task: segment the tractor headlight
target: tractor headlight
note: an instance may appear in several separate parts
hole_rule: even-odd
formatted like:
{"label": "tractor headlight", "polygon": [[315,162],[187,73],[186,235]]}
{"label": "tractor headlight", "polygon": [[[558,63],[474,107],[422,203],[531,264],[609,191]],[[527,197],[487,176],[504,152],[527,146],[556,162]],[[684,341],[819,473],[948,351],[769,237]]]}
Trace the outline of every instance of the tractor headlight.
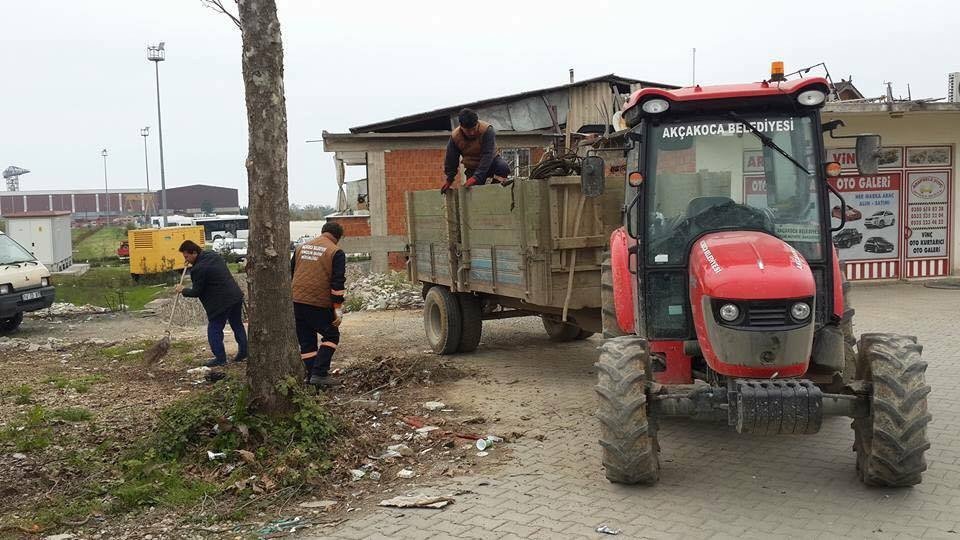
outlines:
{"label": "tractor headlight", "polygon": [[811,314],[811,309],[809,304],[805,302],[796,302],[791,308],[791,317],[798,322],[806,320]]}
{"label": "tractor headlight", "polygon": [[647,113],[652,114],[657,114],[665,112],[669,109],[669,102],[663,99],[651,99],[642,103],[642,110]]}
{"label": "tractor headlight", "polygon": [[808,90],[803,92],[802,92],[797,96],[797,100],[801,105],[808,106],[815,106],[823,103],[826,97],[825,93],[819,90]]}
{"label": "tractor headlight", "polygon": [[737,320],[740,315],[740,310],[735,304],[729,303],[721,306],[719,310],[719,314],[722,319],[727,322],[733,322]]}

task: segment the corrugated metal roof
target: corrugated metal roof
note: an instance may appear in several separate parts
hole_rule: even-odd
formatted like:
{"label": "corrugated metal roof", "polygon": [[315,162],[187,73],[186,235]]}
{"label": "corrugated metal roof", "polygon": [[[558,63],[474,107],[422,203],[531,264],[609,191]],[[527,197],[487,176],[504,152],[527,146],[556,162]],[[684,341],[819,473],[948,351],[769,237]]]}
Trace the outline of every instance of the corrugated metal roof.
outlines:
{"label": "corrugated metal roof", "polygon": [[426,120],[437,117],[448,117],[463,108],[479,108],[529,97],[571,88],[593,83],[602,82],[628,86],[626,93],[629,93],[629,86],[636,84],[672,89],[680,87],[668,84],[623,77],[613,74],[609,74],[567,84],[539,89],[467,103],[445,107],[426,112],[396,118],[371,124],[350,128],[350,133],[357,133],[374,132],[405,124]]}

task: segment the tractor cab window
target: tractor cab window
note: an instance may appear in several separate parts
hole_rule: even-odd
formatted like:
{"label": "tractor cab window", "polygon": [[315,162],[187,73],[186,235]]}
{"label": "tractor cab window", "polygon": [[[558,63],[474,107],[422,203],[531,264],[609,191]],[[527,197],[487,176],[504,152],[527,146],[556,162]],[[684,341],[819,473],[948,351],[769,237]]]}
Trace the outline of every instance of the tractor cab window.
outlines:
{"label": "tractor cab window", "polygon": [[[647,228],[648,263],[654,265],[685,264],[692,241],[702,234],[717,230],[754,230],[767,232],[789,243],[809,260],[820,260],[823,254],[816,183],[816,131],[811,118],[786,115],[766,114],[722,117],[665,123],[651,126],[647,158],[648,211]],[[756,128],[756,134],[746,124]],[[784,156],[774,146],[790,156]]]}

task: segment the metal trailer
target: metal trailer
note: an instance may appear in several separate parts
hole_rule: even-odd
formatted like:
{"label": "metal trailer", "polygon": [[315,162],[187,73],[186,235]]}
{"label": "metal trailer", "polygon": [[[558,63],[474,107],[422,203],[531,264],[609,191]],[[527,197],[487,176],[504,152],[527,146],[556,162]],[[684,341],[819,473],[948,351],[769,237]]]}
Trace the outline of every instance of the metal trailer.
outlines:
{"label": "metal trailer", "polygon": [[164,273],[183,269],[185,262],[178,249],[184,240],[192,240],[202,248],[204,244],[204,228],[200,226],[175,227],[128,230],[130,274],[135,280],[144,275]]}
{"label": "metal trailer", "polygon": [[546,332],[555,341],[579,340],[601,331],[601,268],[611,232],[620,226],[624,181],[623,176],[606,176],[603,196],[588,198],[581,193],[581,178],[574,175],[537,180],[519,179],[507,188],[496,184],[454,190],[444,195],[435,190],[407,193],[408,269],[410,280],[423,282],[425,330],[432,349],[441,354],[473,351],[478,344],[483,320],[541,315]]}

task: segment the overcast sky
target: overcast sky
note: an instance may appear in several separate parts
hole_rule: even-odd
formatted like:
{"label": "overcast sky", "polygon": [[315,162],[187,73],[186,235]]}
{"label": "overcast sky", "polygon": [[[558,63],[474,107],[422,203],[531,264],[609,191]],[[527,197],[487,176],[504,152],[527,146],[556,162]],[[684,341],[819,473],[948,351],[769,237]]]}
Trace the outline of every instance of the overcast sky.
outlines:
{"label": "overcast sky", "polygon": [[[517,2],[391,2],[280,0],[280,13],[285,49],[291,201],[302,204],[332,204],[337,200],[332,157],[307,139],[320,139],[322,131],[343,132],[354,126],[464,102],[566,83],[568,67],[574,68],[578,79],[611,73],[648,80],[685,85],[691,82],[691,48],[697,48],[697,83],[751,82],[766,77],[771,59],[784,60],[788,71],[825,61],[835,79],[852,75],[858,88],[868,96],[882,95],[885,81],[893,81],[895,94],[905,94],[909,82],[914,97],[945,97],[948,71],[960,71],[953,23],[960,20],[960,1],[915,1],[907,5],[872,1],[704,2]],[[145,185],[142,126],[152,126],[149,142],[151,187],[160,186],[153,65],[145,59],[146,45],[163,40],[167,45],[167,60],[160,67],[167,186],[201,183],[237,187],[246,201],[246,127],[240,64],[240,34],[227,19],[201,6],[200,0],[0,0],[0,170],[14,164],[33,171],[21,178],[21,189],[101,189],[103,184],[102,148],[108,148],[109,185],[122,189]]]}

